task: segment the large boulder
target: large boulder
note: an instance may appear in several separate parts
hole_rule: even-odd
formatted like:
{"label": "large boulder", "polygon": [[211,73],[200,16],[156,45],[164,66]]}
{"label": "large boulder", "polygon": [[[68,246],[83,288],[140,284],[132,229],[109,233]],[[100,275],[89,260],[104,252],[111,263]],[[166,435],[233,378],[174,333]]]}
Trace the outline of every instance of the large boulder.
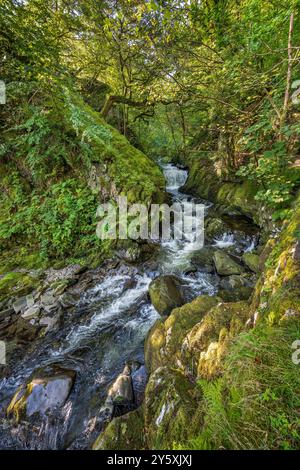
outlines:
{"label": "large boulder", "polygon": [[215,218],[208,218],[205,223],[205,238],[208,240],[212,240],[219,237],[223,235],[224,233],[229,231],[229,227],[228,226],[222,219],[214,217]]}
{"label": "large boulder", "polygon": [[47,377],[34,377],[29,383],[21,385],[18,389],[10,403],[7,409],[7,415],[15,417],[17,421],[23,418],[27,418],[36,413],[44,414],[48,411],[63,406],[69,395],[74,381],[75,375],[74,371],[61,370],[60,372],[53,376]]}
{"label": "large boulder", "polygon": [[228,302],[235,302],[243,300],[248,300],[252,294],[255,282],[254,275],[247,273],[240,275],[234,275],[223,277],[220,282],[220,289],[218,292],[218,296],[222,298],[223,301]]}
{"label": "large boulder", "polygon": [[181,283],[180,279],[175,276],[171,275],[162,275],[153,280],[150,284],[149,289],[149,293],[151,301],[155,309],[162,315],[167,315],[171,312],[173,308],[178,307],[184,304],[184,299],[181,290]]}
{"label": "large boulder", "polygon": [[247,267],[252,271],[256,273],[258,273],[260,269],[259,266],[260,261],[260,257],[257,254],[248,252],[247,254],[247,252],[243,254],[242,259],[242,260]]}
{"label": "large boulder", "polygon": [[202,411],[199,405],[201,397],[200,387],[196,387],[182,372],[168,367],[161,367],[151,374],[146,390],[144,405],[144,419],[147,448],[154,449],[172,449],[175,442],[185,442],[192,436],[196,434],[201,425],[201,417]]}
{"label": "large boulder", "polygon": [[144,448],[145,444],[144,440],[145,438],[143,415],[140,407],[136,410],[128,413],[122,416],[113,419],[98,437],[92,446],[92,450],[140,450]]}
{"label": "large boulder", "polygon": [[191,302],[172,310],[171,314],[163,321],[158,319],[149,332],[145,342],[145,359],[148,370],[152,372],[157,368],[164,365],[172,365],[176,367],[180,366],[180,354],[181,344],[186,334],[194,325],[200,321],[207,312],[221,300],[220,298],[204,295],[198,297]]}
{"label": "large boulder", "polygon": [[[181,355],[181,359],[183,363],[194,375],[202,377],[211,378],[221,372],[222,366],[222,357],[225,350],[226,340],[233,337],[243,329],[249,314],[249,306],[247,302],[238,302],[234,303],[220,303],[214,307],[204,316],[202,320],[191,329],[186,336],[182,344]],[[218,343],[217,345],[211,343]]]}
{"label": "large boulder", "polygon": [[219,250],[215,252],[213,258],[216,270],[219,275],[224,276],[229,276],[235,274],[241,274],[245,271],[244,270],[242,266],[232,259],[232,257],[224,252]]}
{"label": "large boulder", "polygon": [[201,250],[196,251],[192,256],[191,260],[192,264],[198,268],[203,272],[209,273],[213,273],[214,272],[214,268],[213,257],[216,250],[216,249],[212,247],[208,247],[204,246]]}

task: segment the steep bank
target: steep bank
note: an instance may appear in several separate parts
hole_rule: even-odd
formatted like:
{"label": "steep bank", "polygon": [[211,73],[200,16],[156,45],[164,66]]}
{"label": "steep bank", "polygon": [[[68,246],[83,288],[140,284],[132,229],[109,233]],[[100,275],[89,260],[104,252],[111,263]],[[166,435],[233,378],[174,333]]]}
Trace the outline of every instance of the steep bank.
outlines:
{"label": "steep bank", "polygon": [[147,204],[151,201],[162,202],[164,198],[164,178],[156,163],[134,147],[114,128],[106,123],[97,112],[84,102],[79,93],[53,81],[50,86],[42,82],[14,82],[7,85],[7,105],[0,108],[0,118],[3,128],[0,156],[1,160],[0,183],[1,190],[0,203],[0,223],[1,275],[7,275],[0,279],[0,297],[14,289],[21,293],[31,289],[39,282],[32,277],[32,270],[54,266],[60,267],[76,263],[96,265],[109,256],[114,248],[114,242],[100,241],[96,236],[96,211],[99,203],[115,200],[118,195],[126,195],[130,203],[138,202]]}
{"label": "steep bank", "polygon": [[184,162],[189,167],[189,175],[183,190],[199,197],[210,200],[217,204],[223,212],[230,215],[238,213],[251,218],[257,224],[267,231],[272,227],[270,212],[254,199],[257,192],[257,188],[247,180],[238,182],[236,176],[234,182],[222,178],[212,160],[206,157],[205,152],[192,152]]}
{"label": "steep bank", "polygon": [[249,302],[224,303],[216,297],[201,297],[172,311],[168,318],[157,321],[147,337],[145,348],[147,367],[151,373],[146,390],[144,403],[139,410],[112,421],[94,444],[94,449],[176,449],[180,448],[193,449],[298,449],[300,442],[299,413],[300,395],[299,365],[292,359],[294,341],[300,339],[300,293],[299,289],[300,269],[299,242],[300,213],[298,196],[291,212],[291,219],[283,225],[281,233],[269,241],[260,257],[262,273],[257,283],[254,295]]}

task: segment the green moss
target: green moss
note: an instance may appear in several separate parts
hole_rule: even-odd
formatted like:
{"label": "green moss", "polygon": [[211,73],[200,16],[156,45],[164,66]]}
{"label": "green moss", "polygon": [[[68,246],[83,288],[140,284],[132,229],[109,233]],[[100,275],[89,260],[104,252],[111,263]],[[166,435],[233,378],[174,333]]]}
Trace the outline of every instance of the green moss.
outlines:
{"label": "green moss", "polygon": [[[96,209],[100,202],[114,199],[120,194],[129,194],[130,202],[162,202],[164,198],[164,178],[160,169],[156,163],[131,145],[126,138],[103,120],[101,116],[82,100],[78,94],[58,85],[52,89],[39,87],[39,98],[32,104],[28,106],[28,95],[37,84],[28,84],[27,88],[18,87],[19,93],[12,116],[18,116],[18,132],[7,135],[2,150],[4,162],[0,171],[0,184],[2,189],[0,199],[0,249],[8,251],[18,249],[42,254],[42,258],[53,260],[71,258],[79,259],[87,257],[96,262],[97,256],[102,259],[110,255],[113,243],[102,242],[96,236]],[[41,262],[37,259],[24,260],[19,261],[34,267]],[[9,96],[15,92],[13,83],[7,90]],[[8,265],[2,272],[13,267]]]}
{"label": "green moss", "polygon": [[4,274],[15,269],[20,269],[20,268],[28,270],[42,269],[47,267],[47,261],[43,258],[39,252],[35,251],[32,252],[25,248],[21,248],[17,250],[4,251],[1,256],[0,261],[0,274]]}
{"label": "green moss", "polygon": [[244,253],[242,257],[242,259],[245,265],[252,271],[256,273],[259,272],[259,265],[260,259],[258,255],[254,253]]}
{"label": "green moss", "polygon": [[201,398],[201,392],[180,372],[167,367],[163,367],[156,370],[150,377],[146,390],[144,406],[144,418],[146,433],[147,447],[151,449],[172,449],[174,442],[187,438],[192,435],[199,426],[201,419],[201,411],[198,407],[198,403]]}
{"label": "green moss", "polygon": [[177,308],[173,309],[170,315],[165,321],[157,320],[149,332],[145,341],[145,359],[147,367],[151,372],[163,365],[172,365],[177,367],[180,362],[180,351],[183,340],[188,331],[197,323],[202,319],[206,312],[207,312],[221,300],[219,298],[204,295],[198,297],[191,302]]}
{"label": "green moss", "polygon": [[145,354],[145,362],[149,371],[152,372],[165,363],[164,351],[164,347],[166,342],[164,323],[162,320],[158,319],[150,330],[146,338],[144,350]]}
{"label": "green moss", "polygon": [[191,302],[173,310],[170,315],[166,320],[164,325],[167,337],[166,354],[169,362],[175,362],[178,355],[178,351],[183,340],[188,331],[203,318],[206,313],[221,300],[217,297],[213,297],[205,295],[198,297]]}
{"label": "green moss", "polygon": [[190,155],[187,161],[190,170],[187,181],[185,185],[185,190],[190,192],[202,198],[210,200],[218,204],[223,206],[223,210],[229,214],[234,213],[239,213],[247,216],[253,219],[258,224],[264,226],[269,214],[264,214],[264,212],[255,199],[257,191],[257,187],[248,181],[234,183],[223,181],[221,177],[217,174],[212,161],[208,158],[208,154],[204,153]]}
{"label": "green moss", "polygon": [[39,281],[34,277],[22,272],[12,272],[8,273],[0,279],[0,301],[5,300],[12,296],[18,296],[25,295],[30,292],[39,285]]}
{"label": "green moss", "polygon": [[299,260],[294,256],[294,252],[298,238],[298,232],[300,225],[300,197],[299,195],[294,204],[294,210],[292,218],[284,224],[280,237],[276,243],[270,243],[265,258],[265,268],[254,300],[252,306],[252,312],[257,308],[262,313],[261,320],[267,320],[272,323],[278,323],[283,315],[290,310],[298,312],[300,304],[300,292],[299,287],[300,271]]}
{"label": "green moss", "polygon": [[186,336],[184,343],[185,347],[182,349],[181,356],[181,360],[187,369],[191,371],[195,375],[201,375],[201,366],[199,369],[199,361],[202,353],[206,352],[211,344],[218,342],[220,333],[225,327],[228,332],[229,337],[235,336],[243,327],[249,315],[249,304],[246,302],[238,302],[234,303],[220,303],[216,306],[212,307],[202,320],[193,327]]}
{"label": "green moss", "polygon": [[144,426],[142,409],[138,409],[123,416],[113,419],[95,441],[92,448],[94,450],[141,450],[145,448],[144,435]]}

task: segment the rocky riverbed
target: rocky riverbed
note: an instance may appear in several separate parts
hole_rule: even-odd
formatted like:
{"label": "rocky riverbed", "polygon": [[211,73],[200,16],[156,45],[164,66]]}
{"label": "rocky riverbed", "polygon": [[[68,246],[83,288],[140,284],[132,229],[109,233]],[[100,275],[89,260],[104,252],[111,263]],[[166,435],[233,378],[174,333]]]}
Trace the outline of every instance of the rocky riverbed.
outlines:
{"label": "rocky riverbed", "polygon": [[[119,250],[115,259],[107,261],[97,269],[74,265],[58,270],[51,269],[43,272],[26,272],[26,277],[35,280],[35,289],[30,282],[2,301],[0,315],[0,339],[5,341],[7,353],[7,365],[1,367],[0,394],[0,436],[2,449],[81,449],[90,448],[109,422],[138,408],[142,403],[149,372],[155,371],[155,364],[161,364],[163,347],[144,350],[145,337],[151,338],[152,330],[159,340],[165,341],[164,334],[159,335],[158,324],[167,332],[178,315],[181,337],[188,331],[192,320],[196,323],[201,317],[201,313],[223,302],[245,302],[250,298],[259,272],[260,236],[258,227],[245,217],[237,215],[230,217],[218,213],[210,202],[190,196],[180,191],[187,178],[187,170],[169,164],[163,166],[168,191],[173,202],[181,204],[185,201],[202,203],[205,210],[205,247],[196,247],[192,238],[150,243],[136,243]],[[177,356],[171,340],[164,357],[178,365],[183,359]],[[194,353],[187,348],[186,358]],[[217,347],[207,354],[217,354]],[[145,367],[145,353],[148,367]],[[191,342],[197,344],[192,336]]]}

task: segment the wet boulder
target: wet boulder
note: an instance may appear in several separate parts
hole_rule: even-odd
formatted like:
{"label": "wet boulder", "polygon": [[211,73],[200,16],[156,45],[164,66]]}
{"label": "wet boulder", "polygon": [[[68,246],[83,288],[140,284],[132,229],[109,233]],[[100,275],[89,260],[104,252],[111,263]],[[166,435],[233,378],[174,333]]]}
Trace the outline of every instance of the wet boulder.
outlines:
{"label": "wet boulder", "polygon": [[196,298],[191,302],[187,303],[180,307],[173,309],[170,315],[166,318],[164,322],[161,319],[157,320],[149,332],[145,341],[145,359],[148,370],[152,372],[159,367],[165,365],[177,367],[181,367],[180,360],[181,345],[185,336],[190,329],[201,320],[206,313],[221,300],[221,298],[204,295]]}
{"label": "wet boulder", "polygon": [[28,418],[36,413],[44,415],[47,412],[55,409],[64,405],[69,395],[75,378],[75,374],[73,371],[61,370],[61,372],[49,377],[38,376],[32,379],[29,383],[21,385],[18,389],[10,403],[7,409],[7,415],[15,417],[17,421],[24,418]]}
{"label": "wet boulder", "polygon": [[108,397],[112,397],[111,398],[114,404],[128,404],[133,402],[133,390],[131,374],[130,368],[127,364],[123,371],[117,378],[110,388],[108,392]]}
{"label": "wet boulder", "polygon": [[159,276],[150,283],[149,289],[149,293],[152,304],[159,314],[163,315],[161,316],[167,315],[171,312],[173,308],[181,306],[185,303],[181,290],[181,283],[180,279],[175,276],[171,275],[163,275]]}
{"label": "wet boulder", "polygon": [[216,250],[215,248],[211,247],[204,247],[200,250],[195,252],[192,257],[191,260],[192,264],[198,268],[203,272],[209,273],[213,273],[214,271],[214,266],[213,257]]}
{"label": "wet boulder", "polygon": [[229,276],[235,274],[242,274],[244,271],[243,267],[235,261],[234,261],[232,257],[224,252],[219,250],[215,252],[213,258],[216,270],[219,275],[224,276]]}
{"label": "wet boulder", "polygon": [[[233,337],[242,331],[249,315],[249,306],[247,302],[237,302],[233,303],[221,303],[211,308],[201,321],[194,326],[188,333],[183,341],[181,351],[181,359],[184,365],[191,370],[197,376],[211,378],[221,373],[222,369],[222,357],[226,349],[228,342],[227,340]],[[219,343],[217,345],[212,343]]]}
{"label": "wet boulder", "polygon": [[215,218],[207,218],[205,224],[205,238],[208,240],[212,240],[221,236],[226,232],[228,232],[229,229],[227,224],[220,218],[213,217]]}
{"label": "wet boulder", "polygon": [[140,365],[136,370],[132,371],[131,375],[134,398],[135,405],[140,406],[142,403],[144,398],[144,394],[147,383],[148,378],[148,374],[145,366],[144,365]]}

